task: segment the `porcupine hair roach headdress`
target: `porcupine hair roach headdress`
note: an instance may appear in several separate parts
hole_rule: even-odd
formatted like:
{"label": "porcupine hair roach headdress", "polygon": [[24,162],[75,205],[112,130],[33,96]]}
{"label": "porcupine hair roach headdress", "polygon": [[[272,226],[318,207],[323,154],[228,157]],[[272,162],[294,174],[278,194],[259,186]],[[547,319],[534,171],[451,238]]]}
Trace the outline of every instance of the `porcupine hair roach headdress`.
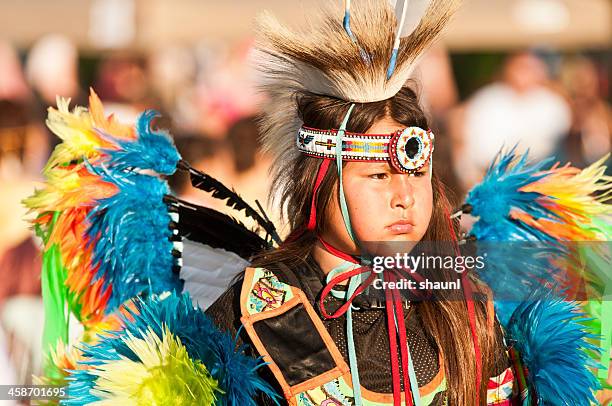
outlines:
{"label": "porcupine hair roach headdress", "polygon": [[418,26],[407,36],[401,37],[403,18],[399,25],[394,9],[388,0],[356,0],[350,14],[346,9],[342,25],[342,10],[334,2],[304,23],[299,30],[293,31],[269,14],[263,14],[258,20],[258,36],[254,60],[256,69],[261,72],[260,89],[269,97],[266,102],[261,127],[264,149],[274,157],[273,175],[280,173],[291,173],[292,165],[299,156],[300,151],[296,146],[296,135],[302,125],[297,109],[296,98],[303,94],[314,94],[335,97],[341,102],[365,103],[385,100],[397,94],[411,74],[419,58],[440,33],[461,2],[457,0],[432,0]]}

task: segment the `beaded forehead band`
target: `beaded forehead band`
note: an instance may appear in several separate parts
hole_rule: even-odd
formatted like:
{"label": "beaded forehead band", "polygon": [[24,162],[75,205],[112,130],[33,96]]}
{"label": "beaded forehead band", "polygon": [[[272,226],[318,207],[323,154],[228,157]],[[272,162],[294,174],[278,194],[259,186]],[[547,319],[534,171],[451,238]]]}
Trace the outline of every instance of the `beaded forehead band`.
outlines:
{"label": "beaded forehead band", "polygon": [[[408,127],[390,134],[367,134],[344,132],[342,139],[342,161],[388,161],[397,170],[404,173],[413,173],[418,171],[430,161],[434,148],[434,135],[431,131],[422,129],[418,127]],[[298,131],[296,142],[299,150],[308,155],[321,158],[335,158],[337,154],[336,147],[338,130],[321,130],[302,126]]]}

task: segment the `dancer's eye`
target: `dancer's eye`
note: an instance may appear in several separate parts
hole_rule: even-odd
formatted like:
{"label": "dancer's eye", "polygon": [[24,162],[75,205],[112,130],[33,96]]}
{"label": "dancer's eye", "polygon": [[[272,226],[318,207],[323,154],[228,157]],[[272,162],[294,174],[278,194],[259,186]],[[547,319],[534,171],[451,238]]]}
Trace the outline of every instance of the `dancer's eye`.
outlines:
{"label": "dancer's eye", "polygon": [[379,173],[377,173],[375,174],[369,175],[370,178],[380,180],[387,179],[388,175],[387,173],[383,172]]}

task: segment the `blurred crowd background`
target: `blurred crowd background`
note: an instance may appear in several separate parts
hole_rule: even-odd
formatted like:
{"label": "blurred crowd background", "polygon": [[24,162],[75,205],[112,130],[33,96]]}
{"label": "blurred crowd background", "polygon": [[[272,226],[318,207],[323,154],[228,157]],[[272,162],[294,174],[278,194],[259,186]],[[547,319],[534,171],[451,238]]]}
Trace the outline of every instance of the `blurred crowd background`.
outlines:
{"label": "blurred crowd background", "polygon": [[[60,141],[45,128],[46,108],[55,105],[56,96],[71,97],[72,104],[86,105],[90,87],[96,90],[108,112],[132,122],[144,108],[155,108],[164,115],[155,125],[169,129],[184,159],[238,191],[248,202],[260,201],[266,208],[269,159],[260,151],[256,123],[259,103],[266,103],[254,90],[254,74],[248,62],[253,43],[253,17],[264,8],[299,26],[305,14],[323,0],[225,0],[92,0],[22,1],[0,0],[0,384],[27,382],[40,366],[39,349],[43,315],[40,300],[40,260],[38,244],[29,230],[20,200],[32,193],[51,150]],[[477,181],[500,148],[519,144],[520,151],[529,148],[535,161],[551,155],[582,168],[610,152],[612,140],[611,90],[612,52],[612,3],[607,0],[470,0],[459,13],[441,42],[422,59],[413,81],[436,134],[435,168],[455,195],[455,203]],[[187,179],[178,177],[170,181],[175,193],[200,204],[223,208],[221,204],[189,186]],[[411,1],[416,21],[425,1]],[[278,220],[278,209],[267,207],[268,216]]]}

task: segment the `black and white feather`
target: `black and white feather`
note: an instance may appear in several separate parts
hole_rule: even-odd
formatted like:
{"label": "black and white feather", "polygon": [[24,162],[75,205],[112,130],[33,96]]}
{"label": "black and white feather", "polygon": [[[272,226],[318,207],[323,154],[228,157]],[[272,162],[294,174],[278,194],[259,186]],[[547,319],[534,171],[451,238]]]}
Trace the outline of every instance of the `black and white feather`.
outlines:
{"label": "black and white feather", "polygon": [[171,196],[166,196],[165,200],[168,205],[173,220],[169,227],[173,230],[174,253],[178,253],[179,275],[184,282],[184,290],[190,293],[192,300],[204,309],[211,305],[231,284],[235,277],[245,269],[250,263],[250,259],[255,255],[271,247],[269,243],[254,232],[246,228],[243,224],[232,217],[212,209],[196,205]]}

